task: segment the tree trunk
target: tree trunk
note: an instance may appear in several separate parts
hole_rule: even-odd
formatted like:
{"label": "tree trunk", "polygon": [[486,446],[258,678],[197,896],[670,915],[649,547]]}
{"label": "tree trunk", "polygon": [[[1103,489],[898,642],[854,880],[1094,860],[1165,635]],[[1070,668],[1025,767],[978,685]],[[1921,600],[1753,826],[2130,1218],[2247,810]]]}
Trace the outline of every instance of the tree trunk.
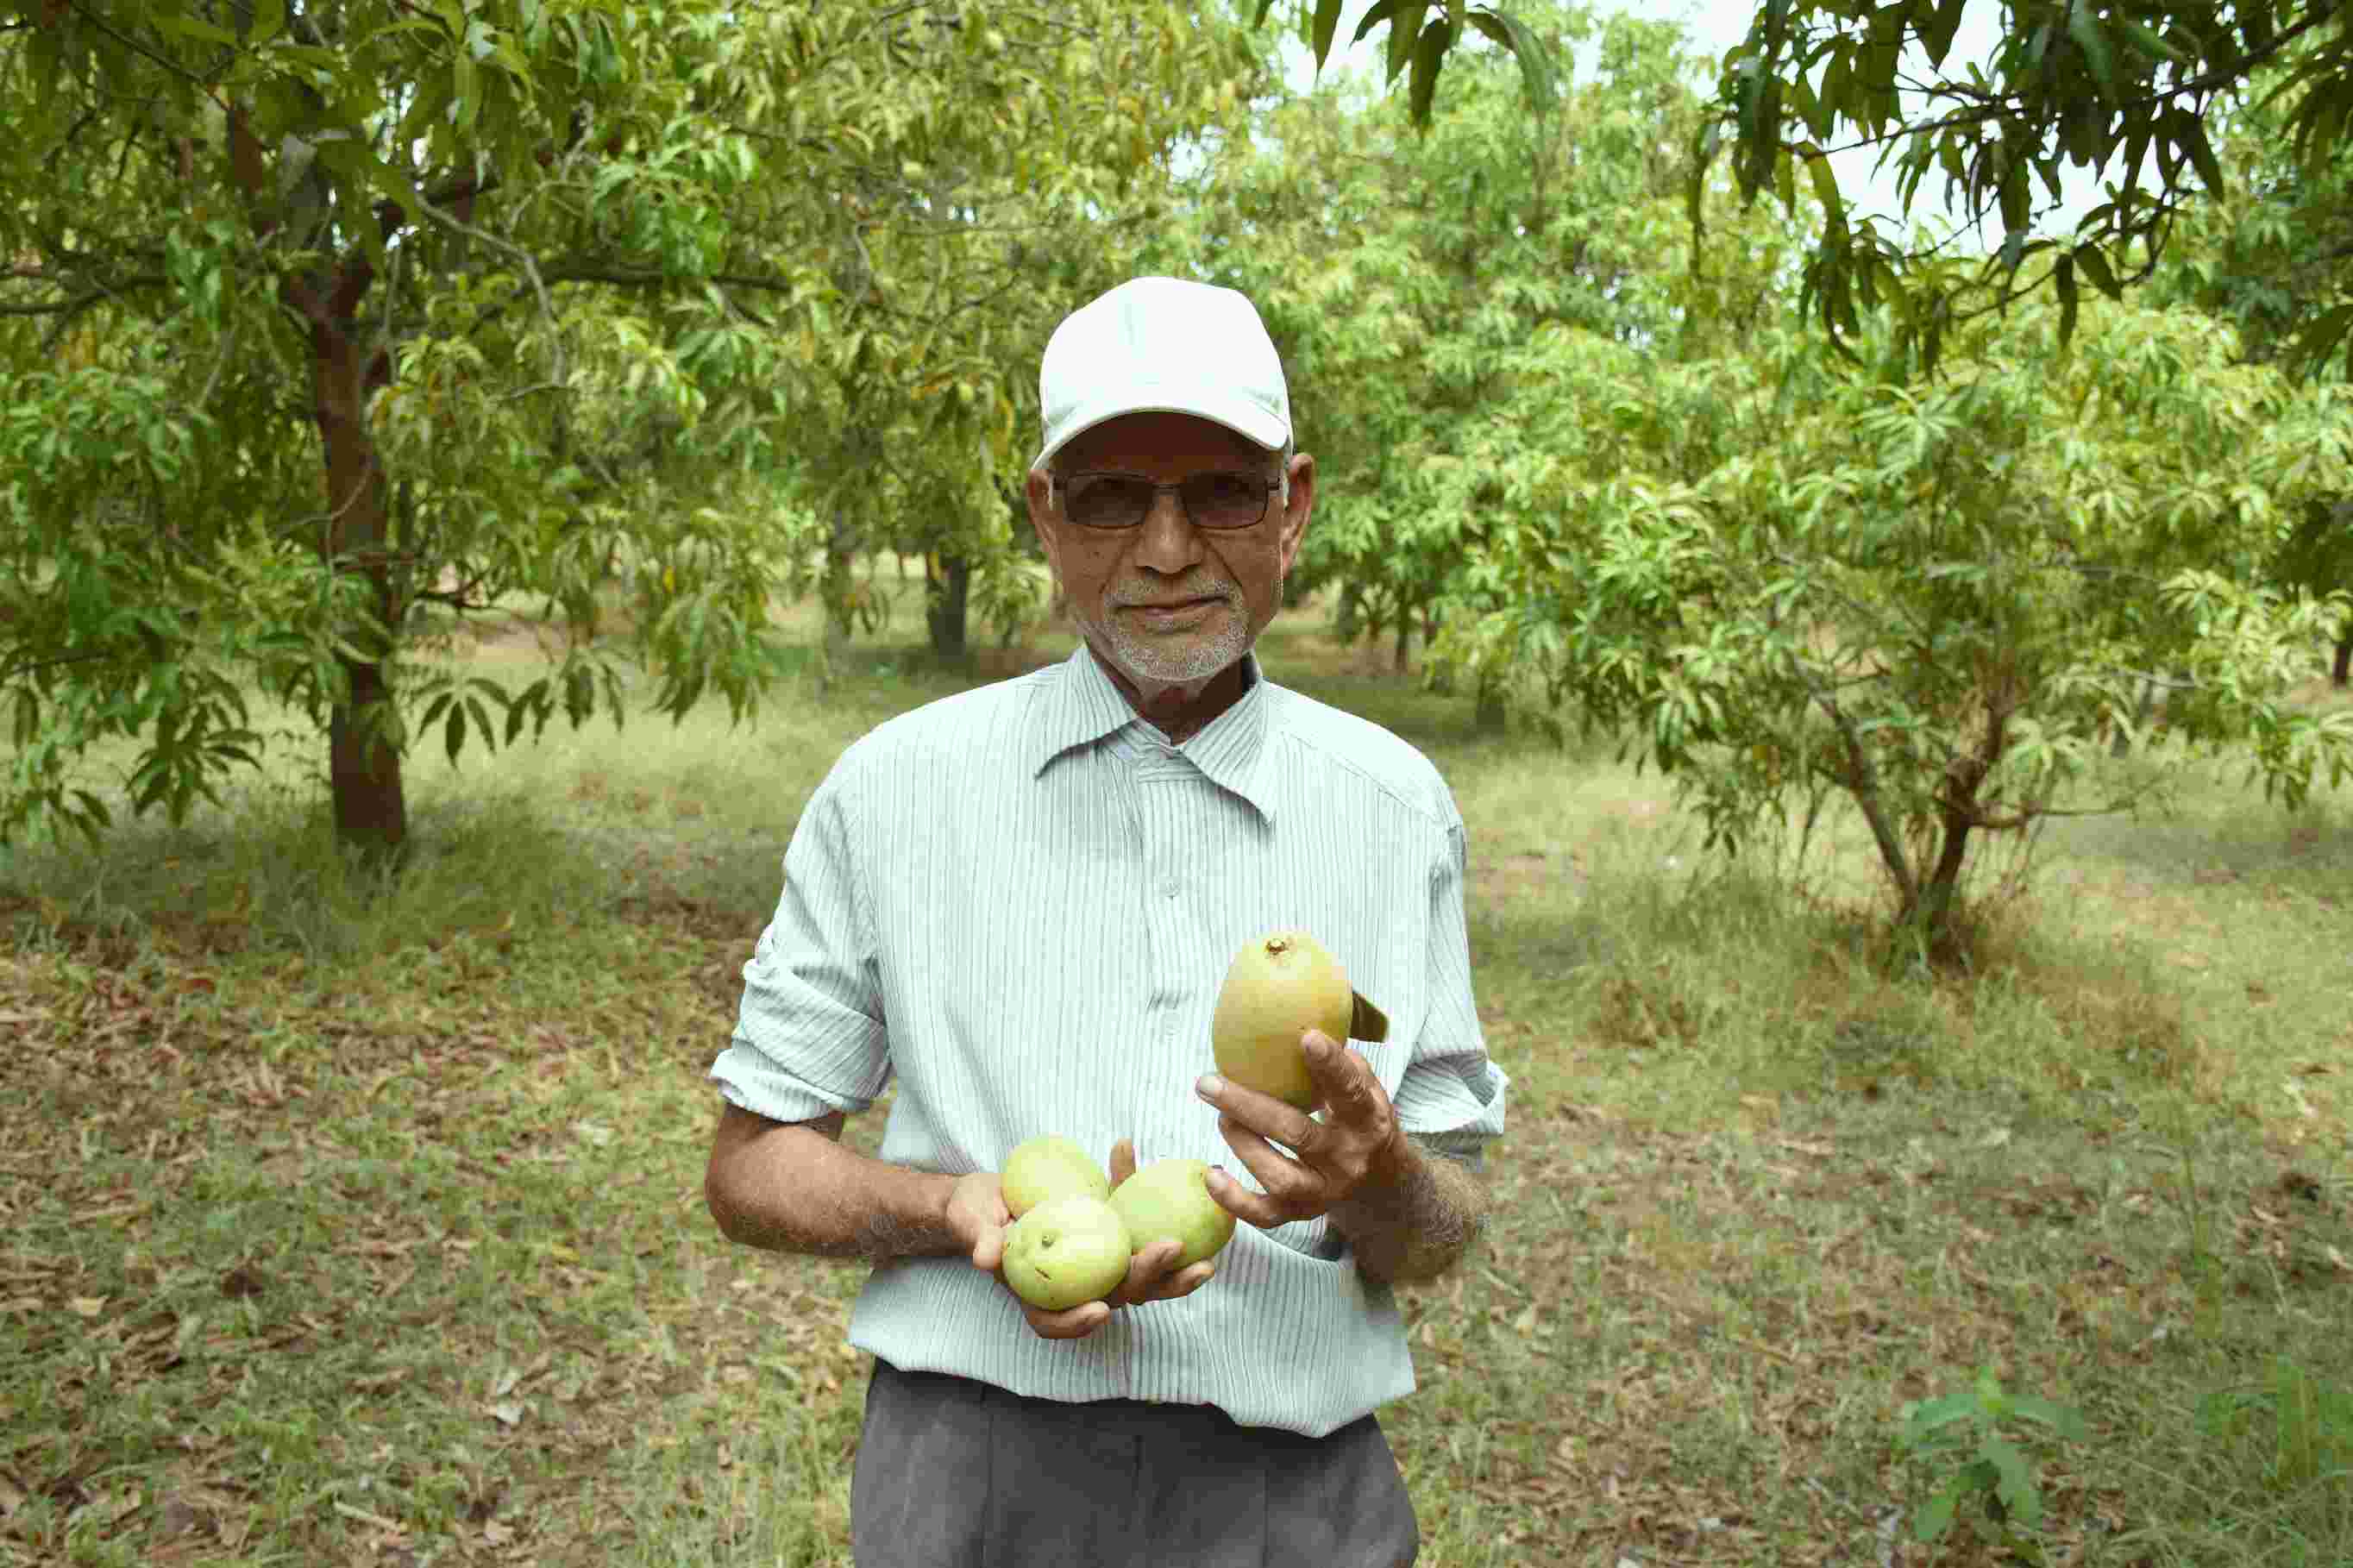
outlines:
{"label": "tree trunk", "polygon": [[1481,682],[1477,694],[1474,724],[1475,729],[1482,732],[1502,732],[1508,729],[1507,713],[1500,684],[1491,681]]}
{"label": "tree trunk", "polygon": [[971,563],[968,557],[944,552],[926,558],[927,619],[932,652],[942,658],[962,658],[966,652],[967,606]]}
{"label": "tree trunk", "polygon": [[587,596],[588,617],[583,631],[588,641],[594,643],[602,637],[601,605],[604,593],[619,584],[618,542],[617,538],[607,543],[603,555],[596,584]]}
{"label": "tree trunk", "polygon": [[1944,813],[1943,839],[1936,863],[1921,885],[1914,901],[1904,912],[1903,921],[1917,932],[1925,949],[1932,954],[1939,953],[1950,931],[1970,827],[1968,817],[1948,807]]}
{"label": "tree trunk", "polygon": [[1409,647],[1412,628],[1409,617],[1401,613],[1397,624],[1393,658],[1393,670],[1398,675],[1406,674],[1409,668]]}
{"label": "tree trunk", "polygon": [[1368,631],[1363,611],[1361,590],[1356,584],[1344,581],[1336,584],[1332,604],[1330,623],[1333,637],[1345,646],[1352,647],[1361,637],[1377,635],[1377,627]]}
{"label": "tree trunk", "polygon": [[397,858],[406,844],[406,810],[400,754],[377,726],[391,716],[391,697],[381,662],[364,663],[344,660],[343,668],[351,686],[351,703],[332,710],[329,726],[331,784],[337,842],[372,859]]}
{"label": "tree trunk", "polygon": [[839,664],[847,656],[852,611],[849,600],[855,586],[855,532],[846,509],[837,502],[827,548],[827,560],[820,594],[826,615],[819,688],[828,687],[839,676]]}
{"label": "tree trunk", "polygon": [[[2006,687],[1991,696],[1983,742],[1976,751],[1955,759],[1947,767],[1938,814],[1942,845],[1935,865],[1905,900],[1902,921],[1917,938],[1920,952],[1932,963],[1946,963],[1962,956],[1955,942],[1959,886],[1969,835],[1981,818],[1977,806],[1977,794],[2008,750],[2008,723],[2020,699],[2017,689]],[[2144,688],[2144,708],[2156,695],[2153,682]]]}
{"label": "tree trunk", "polygon": [[2332,685],[2338,689],[2346,689],[2353,679],[2353,620],[2348,620],[2335,646],[2331,674]]}
{"label": "tree trunk", "polygon": [[356,574],[367,581],[376,625],[344,627],[345,638],[357,654],[341,658],[348,699],[332,709],[329,724],[330,780],[335,833],[339,844],[375,859],[396,858],[406,844],[406,824],[401,752],[389,730],[396,699],[385,672],[403,612],[391,581],[385,485],[366,423],[368,395],[389,378],[389,361],[356,342],[351,317],[370,279],[365,261],[346,262],[325,300],[308,288],[289,290],[311,321],[316,419],[322,439],[329,516],[321,536],[322,564],[330,572]]}

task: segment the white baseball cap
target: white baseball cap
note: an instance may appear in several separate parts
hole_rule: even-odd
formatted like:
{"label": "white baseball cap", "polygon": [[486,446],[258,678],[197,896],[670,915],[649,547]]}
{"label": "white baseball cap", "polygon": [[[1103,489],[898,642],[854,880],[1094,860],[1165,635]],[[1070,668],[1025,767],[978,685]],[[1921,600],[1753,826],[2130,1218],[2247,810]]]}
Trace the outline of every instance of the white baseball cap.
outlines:
{"label": "white baseball cap", "polygon": [[1184,279],[1147,275],[1123,283],[1071,313],[1056,328],[1042,356],[1039,384],[1045,441],[1034,466],[1041,467],[1068,442],[1089,428],[1122,415],[1142,412],[1171,412],[1197,416],[1228,426],[1261,447],[1279,450],[1293,436],[1286,384],[1276,350],[1250,300],[1237,290]]}

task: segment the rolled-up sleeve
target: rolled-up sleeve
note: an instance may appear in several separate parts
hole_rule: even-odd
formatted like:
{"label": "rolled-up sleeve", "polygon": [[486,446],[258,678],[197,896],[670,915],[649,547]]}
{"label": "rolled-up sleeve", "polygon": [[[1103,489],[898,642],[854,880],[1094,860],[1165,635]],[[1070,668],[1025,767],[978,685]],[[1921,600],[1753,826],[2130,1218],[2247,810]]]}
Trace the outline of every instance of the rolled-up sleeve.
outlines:
{"label": "rolled-up sleeve", "polygon": [[846,757],[813,794],[786,848],[781,900],[744,969],[744,989],[732,1040],[714,1061],[709,1072],[727,1101],[776,1121],[806,1121],[834,1111],[862,1112],[879,1096],[890,1075],[890,1057],[870,907],[860,884],[860,848]]}
{"label": "rolled-up sleeve", "polygon": [[1472,988],[1464,905],[1466,844],[1462,822],[1450,802],[1445,842],[1435,857],[1430,885],[1430,965],[1425,1017],[1393,1103],[1403,1130],[1424,1145],[1481,1171],[1486,1145],[1503,1133],[1508,1077],[1486,1054]]}

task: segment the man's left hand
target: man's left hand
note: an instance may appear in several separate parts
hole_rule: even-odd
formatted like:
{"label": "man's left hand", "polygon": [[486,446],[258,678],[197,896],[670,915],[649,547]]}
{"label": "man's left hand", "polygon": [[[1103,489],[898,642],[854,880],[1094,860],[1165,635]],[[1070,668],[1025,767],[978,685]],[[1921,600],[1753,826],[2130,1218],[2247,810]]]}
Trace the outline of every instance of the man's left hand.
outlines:
{"label": "man's left hand", "polygon": [[1317,1217],[1356,1195],[1361,1189],[1393,1179],[1407,1160],[1404,1135],[1386,1092],[1366,1058],[1320,1032],[1310,1029],[1302,1040],[1324,1118],[1320,1121],[1291,1104],[1209,1074],[1196,1088],[1202,1100],[1220,1111],[1219,1128],[1230,1148],[1266,1190],[1259,1194],[1219,1170],[1207,1177],[1210,1194],[1239,1219],[1265,1229]]}

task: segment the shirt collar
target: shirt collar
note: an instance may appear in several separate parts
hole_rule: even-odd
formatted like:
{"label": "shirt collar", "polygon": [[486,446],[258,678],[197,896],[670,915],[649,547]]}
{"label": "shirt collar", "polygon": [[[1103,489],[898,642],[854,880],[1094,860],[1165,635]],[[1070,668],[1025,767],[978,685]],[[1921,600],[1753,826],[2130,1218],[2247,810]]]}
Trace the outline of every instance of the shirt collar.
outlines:
{"label": "shirt collar", "polygon": [[[1031,717],[1031,773],[1033,779],[1066,752],[1099,742],[1130,725],[1144,723],[1103,668],[1090,645],[1082,640],[1077,649],[1050,678]],[[1241,697],[1179,749],[1210,780],[1250,803],[1264,819],[1273,816],[1273,796],[1261,777],[1273,711],[1268,685],[1253,650],[1243,655],[1249,682]]]}

